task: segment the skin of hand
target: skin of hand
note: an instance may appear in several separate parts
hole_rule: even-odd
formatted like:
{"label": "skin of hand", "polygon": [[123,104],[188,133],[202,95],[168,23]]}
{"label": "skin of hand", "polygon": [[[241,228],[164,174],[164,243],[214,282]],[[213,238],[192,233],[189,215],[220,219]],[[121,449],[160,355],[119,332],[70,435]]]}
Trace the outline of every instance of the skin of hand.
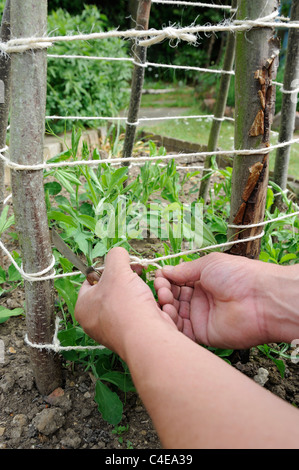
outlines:
{"label": "skin of hand", "polygon": [[141,266],[130,266],[130,259],[127,251],[122,248],[114,248],[107,254],[104,272],[99,283],[91,287],[86,281],[80,290],[74,315],[88,335],[122,356],[122,346],[126,329],[136,327],[142,321],[140,314],[147,311],[147,319],[166,322],[169,327],[174,327],[199,344],[221,348],[244,349],[260,344],[278,341],[290,342],[299,335],[299,326],[296,297],[292,294],[298,290],[299,276],[298,265],[285,267],[221,253],[212,253],[193,261],[180,264],[174,267],[164,266],[162,270],[157,271],[154,283],[158,298],[158,305],[149,287],[138,276]]}
{"label": "skin of hand", "polygon": [[[107,254],[104,272],[98,284],[93,286],[86,281],[80,290],[75,311],[76,318],[88,335],[115,352],[127,363],[137,390],[152,419],[164,448],[182,449],[211,448],[297,448],[299,440],[297,411],[293,407],[258,385],[222,360],[181,333],[169,314],[167,305],[175,306],[180,316],[184,316],[179,307],[181,301],[191,303],[194,295],[198,307],[198,295],[193,293],[189,301],[180,299],[174,304],[169,295],[183,284],[194,287],[200,277],[200,289],[210,290],[209,296],[214,295],[217,314],[222,312],[224,319],[216,321],[212,329],[216,341],[231,343],[240,334],[243,345],[249,334],[234,323],[242,313],[234,304],[237,298],[248,309],[255,306],[243,291],[244,286],[248,287],[248,276],[254,276],[250,271],[249,259],[243,266],[241,260],[219,254],[206,256],[199,260],[177,266],[172,273],[165,269],[157,276],[156,283],[163,282],[164,286],[157,287],[158,294],[168,294],[170,303],[164,303],[162,311],[150,289],[132,269],[127,251],[121,248],[114,248]],[[200,291],[199,297],[206,303],[204,320],[194,318],[191,306],[189,323],[179,328],[186,333],[198,334],[197,328],[200,324],[207,336],[209,317],[208,301]],[[262,279],[254,269],[257,280],[251,288],[251,295],[260,292],[255,285]],[[226,301],[235,308],[231,317],[224,307]],[[242,328],[248,327],[248,321],[243,317]],[[174,288],[165,287],[170,278]],[[279,422],[279,433],[272,432]],[[255,322],[256,311],[249,320]],[[253,327],[249,336],[253,338],[255,329]],[[228,331],[228,323],[232,330],[232,335]],[[217,328],[223,327],[223,335]],[[238,281],[238,288],[232,286]],[[222,296],[217,301],[216,294]]]}
{"label": "skin of hand", "polygon": [[92,286],[85,280],[79,292],[75,310],[75,317],[87,334],[96,341],[117,353],[123,358],[123,343],[125,339],[125,334],[128,329],[136,328],[137,329],[143,313],[147,315],[149,320],[153,322],[163,322],[171,329],[177,329],[168,315],[160,309],[151,290],[139,276],[140,272],[140,266],[130,266],[130,260],[128,252],[120,247],[115,247],[107,254],[104,272],[99,282]]}
{"label": "skin of hand", "polygon": [[[284,267],[222,253],[212,253],[194,261],[183,263],[174,267],[165,266],[162,270],[156,272],[156,278],[154,284],[162,310],[168,314],[179,330],[198,343],[221,348],[247,348],[260,344],[276,341],[288,341],[299,335],[298,317],[295,304],[289,307],[294,292],[298,289],[298,266]],[[297,336],[294,330],[295,325],[297,329]]]}

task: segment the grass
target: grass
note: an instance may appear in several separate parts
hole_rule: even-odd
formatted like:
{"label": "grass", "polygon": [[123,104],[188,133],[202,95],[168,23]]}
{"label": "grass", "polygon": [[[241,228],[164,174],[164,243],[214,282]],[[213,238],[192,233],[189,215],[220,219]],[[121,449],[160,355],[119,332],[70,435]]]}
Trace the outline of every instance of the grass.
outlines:
{"label": "grass", "polygon": [[[149,94],[145,94],[142,96],[142,100],[141,107],[152,107],[156,108],[165,107],[185,107],[192,108],[195,104],[194,89],[190,87],[178,87],[178,90],[169,92],[164,94],[155,95]],[[171,90],[175,87],[170,86]],[[163,88],[161,87],[162,90],[165,86]]]}
{"label": "grass", "polygon": [[[191,119],[181,120],[160,121],[157,125],[152,125],[149,127],[143,126],[143,130],[162,135],[204,145],[208,143],[211,122],[205,119],[199,120]],[[194,89],[190,87],[177,86],[177,91],[158,95],[143,95],[141,105],[143,108],[150,107],[188,107],[188,113],[185,115],[195,115],[208,114],[210,113],[203,109],[195,96]],[[222,124],[218,147],[224,150],[229,150],[233,148],[234,144],[234,124],[225,120]],[[292,145],[289,167],[289,174],[299,179],[299,144]],[[275,154],[273,151],[270,158],[270,170],[274,170]],[[271,144],[276,145],[278,138],[278,134],[272,133]],[[299,132],[297,132],[294,137],[299,137]]]}

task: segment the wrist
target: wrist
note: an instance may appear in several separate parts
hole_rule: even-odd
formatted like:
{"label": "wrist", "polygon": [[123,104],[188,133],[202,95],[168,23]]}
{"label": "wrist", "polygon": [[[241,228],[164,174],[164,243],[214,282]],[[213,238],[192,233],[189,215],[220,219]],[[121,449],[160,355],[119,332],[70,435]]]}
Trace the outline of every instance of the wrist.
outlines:
{"label": "wrist", "polygon": [[126,363],[130,366],[130,363],[135,362],[144,352],[147,356],[153,345],[165,340],[168,336],[170,332],[179,333],[176,327],[171,320],[168,321],[163,318],[157,308],[157,312],[150,309],[141,313],[134,323],[129,326],[123,334],[122,339],[121,353],[118,353]]}
{"label": "wrist", "polygon": [[267,340],[266,342],[286,342],[290,343],[293,339],[299,338],[299,303],[297,295],[299,284],[299,265],[285,266],[267,265],[268,273],[261,273],[263,280],[261,284],[263,291],[261,304]]}

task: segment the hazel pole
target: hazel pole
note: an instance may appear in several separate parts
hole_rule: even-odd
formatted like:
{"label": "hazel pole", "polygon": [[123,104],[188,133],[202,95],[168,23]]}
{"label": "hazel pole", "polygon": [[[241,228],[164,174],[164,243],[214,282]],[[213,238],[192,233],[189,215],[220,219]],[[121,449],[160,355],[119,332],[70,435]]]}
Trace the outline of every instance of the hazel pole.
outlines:
{"label": "hazel pole", "polygon": [[[246,33],[242,32],[237,33],[236,41],[235,92],[236,99],[235,108],[235,150],[251,149],[264,149],[270,146],[270,129],[275,107],[276,90],[272,82],[276,78],[280,45],[272,27],[264,27],[262,28],[253,28]],[[249,225],[263,222],[264,218],[269,174],[269,154],[263,154],[244,155],[236,155],[233,164],[230,226]],[[254,20],[273,13],[278,7],[278,0],[268,0],[266,5],[259,0],[238,0],[237,20]],[[246,243],[234,244],[229,253],[255,259],[259,259],[261,239],[257,239]],[[253,237],[260,234],[261,228],[240,229],[231,227],[228,232],[229,241]]]}
{"label": "hazel pole", "polygon": [[[12,161],[18,163],[26,163],[32,165],[43,162],[43,156],[45,125],[47,79],[47,49],[12,54],[11,60],[12,82],[11,140],[10,147]],[[52,252],[44,193],[43,178],[43,170],[34,171],[12,171],[12,184],[13,204],[17,231],[19,240],[24,271],[28,273],[40,272],[50,266],[52,259]],[[28,339],[33,343],[43,344],[52,342],[55,329],[54,306],[54,289],[52,280],[33,282],[25,281],[26,317]],[[47,0],[11,0],[11,30],[13,38],[22,38],[45,35],[47,30]],[[37,388],[42,395],[48,394],[63,383],[60,362],[58,356],[48,351],[31,348],[29,351],[32,368]]]}
{"label": "hazel pole", "polygon": [[[288,91],[298,88],[299,82],[299,29],[289,30],[289,35],[285,68],[283,88]],[[278,142],[287,142],[292,140],[295,127],[296,112],[298,100],[297,93],[283,93],[281,112],[281,118],[279,136]],[[274,176],[274,182],[283,190],[287,189],[288,174],[291,146],[289,145],[277,150],[275,161]],[[299,21],[299,1],[293,1],[290,16],[291,21]],[[277,195],[274,206],[281,208],[283,205],[281,195]]]}
{"label": "hazel pole", "polygon": [[[134,48],[134,56],[136,64],[134,66],[132,78],[131,95],[127,121],[124,145],[123,150],[123,157],[126,158],[132,156],[140,107],[145,73],[145,68],[141,65],[146,63],[146,59],[147,47],[139,46],[137,42]],[[149,22],[151,6],[151,0],[139,0],[136,21],[136,29],[141,30],[147,30],[149,26]],[[123,166],[127,166],[126,162]]]}
{"label": "hazel pole", "polygon": [[[5,148],[6,144],[7,129],[9,117],[10,107],[11,72],[11,61],[9,56],[2,54],[0,57],[0,130],[0,148]],[[11,36],[10,25],[10,0],[7,0],[5,6],[2,19],[1,28],[1,41],[5,42],[9,41]],[[5,194],[5,164],[1,159],[0,164],[0,214],[2,213]]]}
{"label": "hazel pole", "polygon": [[[216,151],[222,124],[222,120],[225,114],[225,112],[231,79],[230,74],[224,74],[221,76],[219,90],[215,106],[214,115],[215,119],[213,120],[209,136],[207,151],[209,152]],[[229,72],[233,70],[235,54],[235,48],[236,38],[235,33],[229,33],[226,46],[223,69],[224,70]],[[203,174],[204,177],[201,182],[198,196],[203,198],[205,203],[207,201],[209,188],[211,177],[209,174],[212,163],[212,156],[208,156],[205,160],[204,168],[206,173]],[[232,0],[232,7],[234,11],[237,6],[237,0]]]}

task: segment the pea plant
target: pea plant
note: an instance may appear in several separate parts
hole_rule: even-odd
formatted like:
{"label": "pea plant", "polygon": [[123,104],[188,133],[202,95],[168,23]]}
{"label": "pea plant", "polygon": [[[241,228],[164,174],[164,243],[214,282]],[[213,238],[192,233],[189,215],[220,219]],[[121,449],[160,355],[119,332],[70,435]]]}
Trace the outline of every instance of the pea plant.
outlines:
{"label": "pea plant", "polygon": [[[15,265],[11,263],[6,270],[0,265],[0,297],[3,298],[7,297],[11,292],[19,287],[21,283],[22,279],[20,274]],[[0,216],[0,238],[2,234],[12,227],[14,223],[14,215],[9,215],[9,206],[5,205],[2,212]],[[0,323],[3,323],[13,316],[18,316],[24,314],[24,309],[20,307],[11,309],[7,308],[0,304]],[[21,264],[20,254],[13,250],[12,255],[16,265],[20,266]],[[14,236],[14,232],[10,235]]]}
{"label": "pea plant", "polygon": [[[127,166],[118,168],[110,164],[64,167],[47,170],[44,174],[45,180],[44,187],[50,228],[54,227],[67,242],[74,252],[80,256],[84,256],[88,263],[103,262],[105,255],[112,247],[122,246],[133,254],[140,255],[135,245],[136,240],[143,240],[146,236],[161,247],[161,252],[157,253],[156,257],[181,251],[184,243],[184,238],[191,240],[194,221],[202,226],[203,241],[206,245],[217,242],[212,232],[203,221],[194,204],[184,211],[180,197],[186,183],[194,176],[193,172],[181,179],[173,160],[164,166],[159,160],[157,166],[147,162],[139,169],[136,178],[130,178]],[[123,405],[120,394],[125,401],[126,394],[135,390],[129,371],[125,363],[110,350],[94,350],[79,351],[74,350],[63,352],[67,362],[79,362],[96,377],[95,398],[103,418],[115,425],[119,423],[122,417]],[[74,314],[78,291],[84,279],[82,274],[55,279],[55,287],[58,294],[56,305],[63,319],[63,327],[59,333],[59,340],[63,346],[95,346],[94,341],[87,337],[75,319]],[[81,130],[73,129],[70,148],[53,158],[51,162],[66,162],[72,160],[100,160],[99,150],[94,150],[91,156],[88,147],[84,142],[79,158],[79,143],[81,139]],[[74,270],[72,264],[54,249],[57,273],[67,273]],[[147,150],[150,156],[165,155],[165,148],[157,148],[151,141]],[[143,273],[143,278],[154,292],[150,273],[156,268],[150,265]],[[175,264],[181,259],[177,257],[163,262]],[[146,226],[151,218],[151,234]],[[185,261],[195,256],[184,256]]]}
{"label": "pea plant", "polygon": [[[149,160],[139,168],[135,177],[130,177],[128,167],[117,167],[110,164],[78,166],[50,170],[45,172],[45,192],[50,226],[55,227],[75,252],[86,259],[89,264],[103,263],[105,255],[112,247],[122,246],[134,255],[140,255],[136,241],[147,239],[158,248],[155,258],[184,251],[187,242],[200,244],[204,247],[227,241],[227,222],[229,218],[232,168],[218,169],[219,177],[211,189],[209,205],[199,212],[194,189],[198,184],[197,172],[186,171],[181,177],[173,160],[165,165],[162,160],[153,165]],[[79,362],[86,370],[90,370],[96,378],[95,399],[102,417],[115,426],[120,422],[127,393],[135,391],[128,367],[119,357],[109,350],[94,350],[79,351],[74,350],[63,353],[68,363]],[[56,279],[55,286],[58,293],[57,310],[61,312],[63,327],[58,335],[63,346],[94,346],[95,342],[88,337],[74,318],[74,311],[79,289],[84,279],[82,274]],[[297,256],[299,243],[298,232],[298,222],[294,217],[287,226],[283,220],[267,225],[262,243],[261,260],[283,264],[298,262]],[[60,162],[78,159],[81,131],[73,129],[71,147],[51,161]],[[273,185],[268,190],[266,213],[267,218],[275,218],[279,216],[278,210],[272,211],[275,189]],[[58,272],[71,272],[73,268],[69,261],[54,250]],[[87,145],[83,143],[80,159],[100,160],[100,153],[95,149],[91,156]],[[155,295],[151,273],[157,268],[149,264],[142,276]],[[263,345],[259,349],[275,362],[282,374],[283,370],[282,361]],[[150,156],[164,156],[165,150],[150,142],[146,150]],[[178,264],[181,258],[186,261],[194,259],[199,255],[191,254],[164,260],[160,264]],[[214,349],[213,352],[228,362],[233,350]],[[201,240],[195,240],[192,236],[196,222],[201,226]],[[183,194],[192,201],[184,211]],[[289,201],[287,211],[293,213],[293,206]],[[116,132],[118,148],[120,134]],[[152,222],[148,230],[148,219]]]}
{"label": "pea plant", "polygon": [[[276,221],[266,226],[265,231],[265,235],[262,240],[262,245],[260,259],[264,261],[282,265],[295,264],[299,263],[298,251],[299,253],[299,237],[298,233],[299,229],[299,221],[297,217],[290,217],[290,219]],[[280,193],[286,208],[285,213],[291,215],[294,211],[292,201],[288,200],[286,196],[276,184],[270,181],[270,186],[268,189],[266,209],[266,218],[271,219],[277,218],[281,215],[277,207],[273,210],[272,210],[274,203],[275,195]]]}

